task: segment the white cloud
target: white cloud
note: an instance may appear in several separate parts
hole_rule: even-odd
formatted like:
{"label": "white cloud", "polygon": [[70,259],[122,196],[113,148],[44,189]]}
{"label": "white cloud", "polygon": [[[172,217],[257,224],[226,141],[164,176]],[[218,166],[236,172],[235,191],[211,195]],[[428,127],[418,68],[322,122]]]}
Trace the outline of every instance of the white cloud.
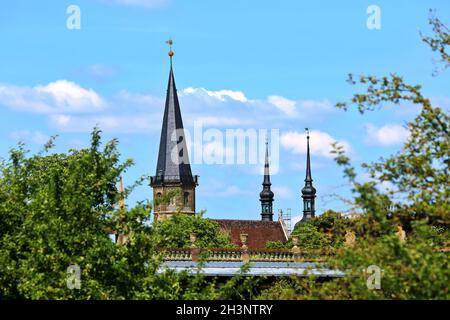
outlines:
{"label": "white cloud", "polygon": [[215,197],[230,197],[235,196],[252,195],[255,193],[241,189],[239,186],[233,185],[227,185],[229,186],[225,186],[222,188],[208,188],[210,189],[204,191],[203,194],[204,196]]}
{"label": "white cloud", "polygon": [[292,100],[290,100],[280,96],[273,95],[268,97],[268,102],[276,107],[288,115],[293,116],[297,115],[296,108],[296,102]]}
{"label": "white cloud", "polygon": [[46,144],[49,140],[50,138],[51,137],[39,131],[19,130],[10,133],[10,138],[18,142],[20,141],[25,143],[30,142],[35,144],[42,145]]}
{"label": "white cloud", "polygon": [[230,99],[244,103],[249,101],[245,95],[242,91],[224,90],[215,91],[211,91],[204,88],[197,88],[190,87],[183,89],[180,93],[181,96],[186,95],[196,95],[202,97],[206,97],[206,96],[214,98],[220,101],[225,101],[228,99]]}
{"label": "white cloud", "polygon": [[204,143],[202,147],[203,153],[203,159],[207,164],[211,164],[215,163],[217,164],[221,164],[225,163],[225,157],[230,157],[230,155],[233,155],[234,150],[231,148],[226,146],[220,141],[215,140],[210,142]]}
{"label": "white cloud", "polygon": [[96,92],[91,89],[85,89],[74,83],[66,80],[58,80],[44,86],[40,85],[33,87],[23,87],[5,84],[0,84],[0,103],[8,107],[16,110],[40,113],[59,113],[63,112],[68,113],[91,112],[103,109],[104,103],[100,96]]}
{"label": "white cloud", "polygon": [[[337,140],[331,137],[328,133],[320,131],[310,131],[310,151],[313,156],[320,156],[330,158],[334,155],[330,154],[332,149],[331,144]],[[294,154],[306,154],[307,148],[307,144],[306,133],[302,133],[294,131],[290,131],[281,135],[280,140],[281,145],[286,149],[291,151]],[[344,147],[344,150],[348,152],[350,150],[350,146],[348,142],[343,140],[338,142]]]}
{"label": "white cloud", "polygon": [[298,222],[302,219],[303,215],[299,215],[295,216],[292,216],[291,221],[291,223],[292,231],[293,229]]}
{"label": "white cloud", "polygon": [[193,122],[195,122],[194,121],[206,126],[238,126],[247,125],[253,123],[253,121],[249,121],[234,117],[226,117],[210,116],[206,116],[194,117],[188,116],[186,118]]}
{"label": "white cloud", "polygon": [[334,111],[335,109],[329,100],[325,99],[319,100],[314,100],[308,99],[306,100],[300,100],[297,102],[300,112],[317,112]]}
{"label": "white cloud", "polygon": [[52,115],[51,118],[52,122],[58,126],[60,127],[64,127],[68,125],[71,121],[71,117],[67,115]]}
{"label": "white cloud", "polygon": [[[118,92],[108,97],[102,97],[92,89],[84,88],[73,82],[65,80],[58,80],[48,84],[31,87],[0,84],[0,104],[15,110],[37,113],[48,114],[52,125],[64,131],[77,132],[90,131],[95,124],[110,132],[149,133],[150,128],[159,130],[163,114],[165,98],[163,94],[159,95],[131,92],[124,90]],[[323,116],[322,112],[316,111],[326,109],[328,105],[327,101],[301,100],[295,102],[280,96],[271,96],[269,103],[267,99],[248,99],[242,91],[225,89],[213,91],[202,88],[189,87],[179,91],[180,102],[182,109],[185,127],[189,128],[193,126],[194,122],[201,122],[204,127],[227,128],[259,128],[270,127],[275,128],[287,125],[295,118],[287,114],[300,113],[303,117],[306,113],[310,121],[316,115]],[[278,108],[273,105],[278,103]]]}
{"label": "white cloud", "polygon": [[272,95],[267,98],[268,103],[274,106],[280,110],[287,115],[293,117],[299,117],[303,118],[309,116],[313,114],[319,114],[325,112],[329,112],[334,110],[332,105],[329,101],[325,99],[321,100],[300,100],[296,101],[288,99],[284,97],[275,95]]}
{"label": "white cloud", "polygon": [[155,112],[163,114],[165,101],[165,97],[161,96],[157,96],[149,94],[136,93],[125,90],[121,90],[111,99],[110,103],[114,105],[124,106],[127,108],[133,108],[133,110],[137,110],[136,109],[147,112]]}
{"label": "white cloud", "polygon": [[401,125],[392,125],[388,124],[381,127],[377,127],[371,124],[366,124],[366,137],[365,142],[371,145],[388,146],[392,146],[399,145],[405,142],[409,136],[409,131]]}
{"label": "white cloud", "polygon": [[155,120],[146,115],[134,115],[130,116],[118,115],[100,115],[84,117],[80,116],[63,115],[51,115],[50,120],[51,124],[61,131],[72,132],[90,132],[94,126],[98,126],[102,130],[106,132],[125,133],[146,133],[153,132],[155,128],[160,128],[160,123],[155,124]]}
{"label": "white cloud", "polygon": [[276,185],[271,188],[274,193],[274,197],[277,199],[291,199],[295,197],[295,195],[293,191],[288,187],[284,186]]}

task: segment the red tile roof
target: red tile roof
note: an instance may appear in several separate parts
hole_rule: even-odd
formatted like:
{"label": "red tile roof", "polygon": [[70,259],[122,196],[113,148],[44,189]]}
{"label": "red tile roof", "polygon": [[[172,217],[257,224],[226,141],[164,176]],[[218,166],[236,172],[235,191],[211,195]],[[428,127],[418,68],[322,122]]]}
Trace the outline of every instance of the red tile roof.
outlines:
{"label": "red tile roof", "polygon": [[287,241],[282,225],[279,221],[244,220],[236,220],[214,219],[212,220],[218,222],[222,230],[230,234],[232,243],[241,246],[240,234],[248,234],[247,246],[251,249],[261,249],[266,247],[266,241]]}

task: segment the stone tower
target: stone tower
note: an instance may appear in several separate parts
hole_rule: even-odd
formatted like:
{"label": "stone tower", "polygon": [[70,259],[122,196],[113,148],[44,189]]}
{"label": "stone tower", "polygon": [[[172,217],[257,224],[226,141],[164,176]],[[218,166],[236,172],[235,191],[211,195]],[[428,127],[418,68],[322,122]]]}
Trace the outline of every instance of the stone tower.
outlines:
{"label": "stone tower", "polygon": [[[172,63],[173,51],[169,50],[170,62],[170,69],[164,114],[162,126],[157,165],[155,176],[151,177],[151,187],[153,188],[154,210],[154,220],[158,221],[166,219],[175,213],[180,212],[186,214],[195,214],[195,189],[198,184],[198,176],[193,176],[191,170],[181,114],[173,72]],[[169,203],[160,203],[160,199],[176,193],[176,195],[171,197]],[[171,41],[167,42],[171,45]]]}

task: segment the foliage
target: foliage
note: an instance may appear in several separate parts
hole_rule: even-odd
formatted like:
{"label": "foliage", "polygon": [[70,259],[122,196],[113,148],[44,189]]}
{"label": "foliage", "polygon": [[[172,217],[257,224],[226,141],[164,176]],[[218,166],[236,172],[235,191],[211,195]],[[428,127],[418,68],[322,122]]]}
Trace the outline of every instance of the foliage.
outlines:
{"label": "foliage", "polygon": [[328,237],[325,233],[319,231],[317,227],[309,223],[303,223],[297,225],[295,229],[292,233],[293,236],[296,235],[299,237],[299,242],[298,247],[305,249],[323,249],[329,247],[330,243],[330,239]]}
{"label": "foliage", "polygon": [[[422,107],[420,114],[411,122],[407,124],[410,136],[400,151],[386,159],[381,159],[377,162],[363,165],[373,180],[361,183],[349,159],[338,144],[333,145],[335,160],[343,168],[344,174],[351,184],[354,204],[361,212],[359,218],[353,220],[352,226],[357,235],[356,244],[353,248],[341,247],[336,257],[328,260],[327,265],[347,272],[343,278],[325,282],[319,282],[312,279],[284,279],[262,292],[260,298],[294,299],[450,299],[448,284],[450,280],[449,252],[441,249],[449,244],[450,205],[449,154],[449,111],[432,105],[429,99],[422,95],[420,85],[407,85],[401,77],[392,74],[386,77],[361,76],[356,79],[351,74],[348,81],[353,85],[361,84],[365,91],[354,95],[349,103],[338,103],[337,107],[347,110],[351,105],[355,105],[360,113],[376,110],[384,103],[399,104],[403,102],[411,102]],[[438,19],[431,19],[435,36],[424,38],[434,51],[439,51],[445,64],[449,61],[446,51],[449,45],[448,30]],[[372,265],[382,269],[380,288],[370,288],[367,283],[370,273],[367,268]],[[397,226],[402,226],[408,232],[406,241],[401,241],[395,233]],[[377,186],[388,181],[396,188],[392,191],[382,192]],[[329,216],[316,224],[322,230],[327,230]]]}
{"label": "foliage", "polygon": [[354,230],[357,223],[359,219],[343,217],[341,213],[332,210],[328,210],[320,215],[315,217],[308,222],[316,227],[319,232],[327,234],[331,246],[336,248],[342,246],[346,232],[349,230]]}
{"label": "foliage", "polygon": [[218,292],[218,299],[235,300],[250,300],[255,298],[260,295],[260,286],[263,282],[265,280],[264,277],[258,277],[246,276],[244,272],[247,272],[251,266],[251,263],[247,263],[242,266],[239,273],[228,281],[222,286],[220,288]]}
{"label": "foliage", "polygon": [[[113,224],[112,219],[117,196],[116,183],[121,172],[131,165],[131,160],[120,164],[115,139],[109,142],[100,151],[100,130],[93,130],[90,148],[79,150],[70,150],[68,154],[35,155],[28,158],[23,145],[11,150],[9,161],[3,161],[0,170],[0,258],[1,262],[0,287],[2,297],[20,297],[33,299],[67,297],[74,298],[82,296],[94,298],[103,298],[118,294],[123,289],[119,283],[114,287],[111,282],[111,278],[121,282],[121,271],[110,267],[110,263],[119,262],[127,257],[118,257],[114,244],[105,231]],[[66,268],[74,263],[82,267],[83,289],[70,291],[66,287]],[[139,268],[136,264],[129,268]]]}
{"label": "foliage", "polygon": [[[435,245],[427,234],[434,233],[429,225],[416,225],[415,230],[416,234],[410,239],[403,243],[393,234],[384,235],[376,239],[359,241],[357,246],[353,248],[342,248],[337,257],[329,260],[328,264],[332,267],[348,271],[345,277],[324,282],[317,281],[314,277],[308,278],[302,278],[282,279],[269,288],[263,291],[259,298],[264,299],[450,299],[448,285],[450,277],[449,260],[448,253],[438,252]],[[381,268],[381,277],[380,288],[369,289],[367,283],[371,274],[367,268],[372,265]]]}
{"label": "foliage", "polygon": [[[450,53],[447,51],[450,44],[450,31],[448,27],[441,22],[439,18],[436,17],[434,11],[430,10],[429,24],[433,27],[433,36],[425,36],[421,35],[423,41],[429,45],[432,51],[440,53],[441,59],[440,61],[443,65],[443,70],[450,66]],[[439,73],[435,70],[435,76]]]}
{"label": "foliage", "polygon": [[[384,77],[349,75],[349,82],[363,89],[348,101],[336,105],[345,110],[355,106],[361,114],[375,110],[385,103],[398,105],[407,102],[421,106],[421,113],[407,125],[410,135],[402,150],[388,158],[363,166],[371,176],[371,181],[360,182],[349,158],[338,144],[334,144],[333,152],[352,188],[354,205],[360,212],[359,217],[351,220],[331,211],[296,227],[293,234],[299,236],[300,249],[337,248],[337,255],[327,261],[327,266],[348,272],[342,278],[322,282],[313,277],[282,279],[260,292],[264,279],[239,275],[222,283],[207,278],[198,271],[195,275],[170,271],[160,272],[161,256],[157,254],[157,247],[190,247],[190,233],[196,233],[198,247],[230,247],[228,235],[220,233],[218,224],[200,216],[174,215],[171,219],[149,226],[151,207],[150,203],[141,203],[133,208],[117,208],[117,203],[132,191],[132,187],[121,193],[116,187],[120,174],[133,164],[130,159],[121,164],[116,139],[102,146],[99,129],[92,131],[91,147],[58,154],[49,153],[54,144],[53,137],[41,153],[30,156],[22,144],[10,150],[9,159],[0,162],[0,298],[45,299],[350,299],[450,299],[448,284],[450,279],[449,252],[441,249],[449,246],[450,232],[449,128],[450,118],[448,111],[432,105],[429,99],[422,95],[420,86],[407,84],[400,75],[392,74]],[[430,17],[435,36],[421,37],[432,49],[440,54],[446,68],[449,64],[448,48],[449,30],[438,18]],[[79,265],[81,272],[81,289],[67,289],[67,268],[71,265]],[[369,289],[367,283],[370,264],[382,268],[381,289]],[[351,249],[342,245],[343,235],[348,228],[356,232],[356,244]],[[127,234],[126,245],[116,245],[109,237],[110,232]],[[394,233],[399,225],[407,231],[407,241],[400,241]],[[292,243],[268,242],[267,247],[290,248]],[[395,189],[384,193],[378,186],[383,183],[391,183]]]}
{"label": "foliage", "polygon": [[[357,219],[349,219],[344,217],[339,213],[332,210],[328,210],[320,215],[313,218],[306,222],[297,224],[293,230],[292,235],[299,235],[299,240],[298,247],[301,249],[327,249],[340,247],[343,243],[345,234],[347,230],[354,230]],[[266,244],[266,248],[271,249],[292,249],[292,237],[287,242],[273,241],[268,241]]]}
{"label": "foliage", "polygon": [[267,241],[266,244],[266,249],[281,250],[290,249],[292,246],[292,242],[290,239],[288,242],[276,241]]}
{"label": "foliage", "polygon": [[[215,281],[210,281],[200,274],[191,276],[186,273],[158,272],[161,257],[156,254],[154,238],[160,238],[149,224],[151,206],[143,202],[130,209],[118,209],[116,203],[130,193],[133,187],[127,189],[121,193],[116,188],[120,174],[133,163],[130,159],[121,164],[116,140],[108,141],[102,149],[100,131],[94,128],[89,149],[71,150],[66,154],[48,154],[55,141],[51,139],[42,153],[30,156],[22,144],[10,151],[10,158],[0,163],[0,299],[24,298],[30,299],[203,299],[220,295]],[[223,238],[211,235],[217,228],[209,221],[196,216],[190,222],[202,232],[200,239],[206,247],[211,239],[219,246]],[[67,285],[68,276],[67,269],[71,265],[79,265],[81,273],[81,285],[79,289],[69,289]],[[127,234],[126,245],[116,245],[109,236],[112,231]],[[227,298],[222,292],[220,297]]]}
{"label": "foliage", "polygon": [[218,223],[212,220],[203,218],[200,214],[195,215],[175,214],[169,219],[155,223],[153,230],[154,242],[157,247],[176,248],[188,248],[191,246],[190,235],[195,233],[196,237],[196,245],[200,248],[228,248],[233,247],[229,235],[221,231]]}
{"label": "foliage", "polygon": [[[390,78],[385,77],[381,79],[371,76],[361,76],[359,80],[362,84],[368,83],[367,93],[355,94],[351,101],[357,105],[361,113],[371,109],[383,101],[389,101],[398,104],[402,101],[409,101],[422,105],[422,111],[408,126],[410,136],[400,152],[387,159],[380,159],[377,163],[363,165],[369,172],[372,178],[381,182],[389,182],[396,186],[398,194],[404,194],[407,201],[412,204],[411,209],[418,216],[427,216],[439,223],[447,222],[450,209],[448,201],[450,197],[450,189],[441,187],[450,185],[449,171],[450,163],[450,150],[449,127],[450,119],[449,112],[432,106],[430,100],[422,96],[419,86],[406,85],[401,78],[392,74]],[[346,166],[346,175],[353,183],[355,178],[351,168],[347,164],[349,160],[342,156],[341,150],[336,149],[335,152],[338,156],[336,160],[340,164]],[[364,194],[375,194],[374,183],[359,184],[355,183],[355,191],[360,191],[364,188],[369,189]],[[341,103],[337,106],[347,108],[347,103]],[[389,205],[389,201],[384,199],[383,206]],[[355,85],[352,75],[349,80]],[[359,198],[358,200],[368,200]]]}

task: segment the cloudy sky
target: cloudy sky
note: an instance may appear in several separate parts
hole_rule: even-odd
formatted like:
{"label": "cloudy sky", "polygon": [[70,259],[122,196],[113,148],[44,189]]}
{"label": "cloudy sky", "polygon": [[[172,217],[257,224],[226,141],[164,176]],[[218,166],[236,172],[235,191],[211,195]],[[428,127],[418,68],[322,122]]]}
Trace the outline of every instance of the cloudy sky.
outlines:
{"label": "cloudy sky", "polygon": [[[429,33],[428,9],[433,7],[444,22],[450,22],[450,3],[446,0],[415,1],[407,0],[385,1],[292,1],[120,0],[26,1],[18,0],[0,3],[0,26],[2,42],[0,53],[0,157],[7,158],[8,148],[23,140],[31,151],[38,151],[51,135],[59,134],[57,152],[87,146],[91,129],[97,123],[108,138],[118,137],[123,158],[133,158],[137,164],[124,175],[124,182],[130,184],[142,174],[154,174],[169,66],[165,41],[171,37],[174,42],[174,69],[185,126],[191,133],[195,122],[201,122],[205,130],[210,129],[225,133],[225,129],[279,129],[279,143],[276,174],[272,176],[276,210],[291,208],[293,217],[301,213],[300,190],[303,184],[305,165],[305,127],[310,127],[314,185],[318,188],[317,213],[329,208],[339,210],[346,207],[335,195],[348,196],[348,187],[329,153],[331,142],[342,142],[355,165],[397,152],[408,135],[403,125],[419,111],[414,105],[386,106],[376,112],[362,116],[353,111],[345,112],[335,109],[334,103],[348,99],[355,90],[345,82],[348,73],[383,75],[393,72],[403,75],[408,82],[423,85],[424,93],[442,107],[450,107],[449,74],[432,77],[436,58],[420,39],[419,32]],[[207,216],[217,218],[259,219],[259,195],[262,180],[261,165],[209,164],[204,161],[193,165],[193,172],[201,176],[197,192],[197,209],[207,209]],[[381,29],[369,29],[367,7],[377,5],[381,11]],[[129,205],[152,197],[150,187],[142,186],[128,200]],[[217,151],[221,144],[213,141],[203,141],[204,153],[226,154],[227,150]],[[75,28],[72,4],[80,9],[80,28]]]}

